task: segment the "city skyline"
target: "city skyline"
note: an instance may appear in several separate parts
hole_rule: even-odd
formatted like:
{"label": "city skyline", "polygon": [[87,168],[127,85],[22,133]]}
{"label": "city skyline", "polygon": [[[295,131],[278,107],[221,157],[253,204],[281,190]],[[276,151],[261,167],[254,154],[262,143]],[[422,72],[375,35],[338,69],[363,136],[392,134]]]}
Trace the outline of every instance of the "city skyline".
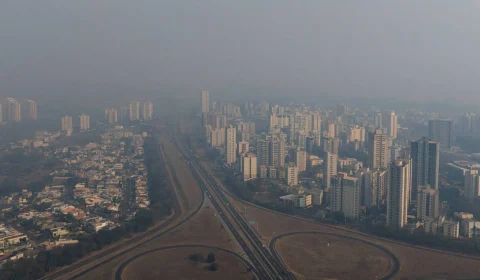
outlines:
{"label": "city skyline", "polygon": [[239,279],[274,280],[323,279],[476,279],[480,273],[480,94],[478,36],[480,2],[472,0],[449,2],[436,0],[389,2],[266,1],[136,2],[118,0],[113,3],[98,1],[5,1],[0,12],[0,276],[4,280],[70,279]]}

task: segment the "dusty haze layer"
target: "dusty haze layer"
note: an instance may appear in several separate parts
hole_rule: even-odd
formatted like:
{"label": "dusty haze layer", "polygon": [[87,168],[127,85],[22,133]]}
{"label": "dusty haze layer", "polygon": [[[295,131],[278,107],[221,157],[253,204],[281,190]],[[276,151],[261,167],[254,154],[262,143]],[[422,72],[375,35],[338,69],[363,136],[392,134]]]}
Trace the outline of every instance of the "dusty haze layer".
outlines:
{"label": "dusty haze layer", "polygon": [[138,94],[165,96],[193,96],[201,88],[208,88],[213,94],[282,95],[361,97],[379,97],[427,100],[429,96],[439,100],[479,101],[480,80],[476,78],[480,68],[478,48],[480,44],[478,12],[480,5],[479,1],[406,1],[396,2],[374,1],[220,1],[93,1],[3,1],[0,13],[0,95],[24,96],[46,98],[53,96],[101,96],[105,98]]}

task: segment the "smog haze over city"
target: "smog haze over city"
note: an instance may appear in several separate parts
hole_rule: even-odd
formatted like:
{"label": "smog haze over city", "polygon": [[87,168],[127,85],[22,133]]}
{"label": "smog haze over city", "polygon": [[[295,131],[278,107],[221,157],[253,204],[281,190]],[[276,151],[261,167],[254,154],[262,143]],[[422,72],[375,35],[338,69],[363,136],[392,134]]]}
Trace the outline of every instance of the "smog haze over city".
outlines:
{"label": "smog haze over city", "polygon": [[238,279],[243,280],[364,279],[478,279],[480,275],[480,117],[480,108],[479,1],[272,1],[124,1],[31,1],[5,0],[0,2],[0,280],[141,279]]}
{"label": "smog haze over city", "polygon": [[288,1],[148,1],[135,2],[123,1],[79,1],[4,1],[0,10],[0,90],[2,94],[32,97],[106,97],[137,95],[162,96],[192,96],[200,88],[207,88],[216,96],[257,95],[280,96],[301,96],[373,98],[380,97],[401,100],[444,100],[466,103],[474,100],[478,103],[479,44],[477,11],[480,7],[478,1],[403,1],[395,3],[380,1],[303,1],[299,3]]}

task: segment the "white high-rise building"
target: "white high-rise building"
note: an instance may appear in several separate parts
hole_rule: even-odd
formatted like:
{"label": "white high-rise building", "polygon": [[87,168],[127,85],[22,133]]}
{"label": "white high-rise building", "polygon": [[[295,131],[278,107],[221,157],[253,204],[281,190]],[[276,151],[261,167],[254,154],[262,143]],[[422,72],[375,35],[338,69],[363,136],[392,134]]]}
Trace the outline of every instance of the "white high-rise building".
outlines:
{"label": "white high-rise building", "polygon": [[331,138],[336,138],[337,133],[336,132],[336,126],[335,122],[329,122],[328,125],[328,137]]}
{"label": "white high-rise building", "polygon": [[133,101],[135,102],[131,102],[129,106],[129,112],[130,120],[133,121],[140,120],[140,102],[138,101]]}
{"label": "white high-rise building", "polygon": [[330,189],[331,183],[331,179],[332,177],[337,175],[338,155],[333,153],[327,152],[324,159],[323,166],[323,179],[326,192]]}
{"label": "white high-rise building", "polygon": [[457,221],[444,221],[443,224],[443,236],[447,237],[458,238],[459,236],[459,227],[460,229],[459,222]]}
{"label": "white high-rise building", "polygon": [[27,100],[25,101],[27,109],[26,114],[26,118],[32,120],[37,120],[38,116],[37,115],[37,104],[35,101],[31,100]]}
{"label": "white high-rise building", "polygon": [[279,122],[278,117],[276,114],[271,114],[269,117],[269,126],[270,132],[273,132],[276,127],[279,126]]}
{"label": "white high-rise building", "polygon": [[249,152],[249,142],[245,141],[242,141],[238,142],[238,153],[239,155],[246,154]]}
{"label": "white high-rise building", "polygon": [[315,112],[311,115],[312,119],[312,130],[315,131],[321,131],[321,117],[319,113],[317,112]]}
{"label": "white high-rise building", "polygon": [[225,159],[227,164],[230,165],[236,162],[236,148],[237,144],[236,139],[236,129],[234,126],[230,125],[225,129],[226,136],[225,137]]}
{"label": "white high-rise building", "polygon": [[105,110],[105,120],[110,124],[116,124],[118,121],[118,113],[117,109],[112,108],[108,108],[106,109]]}
{"label": "white high-rise building", "polygon": [[383,128],[384,126],[387,130],[388,136],[393,139],[396,139],[397,137],[397,116],[395,112],[396,111],[385,111],[382,118],[383,124]]}
{"label": "white high-rise building", "polygon": [[209,91],[205,90],[202,90],[201,93],[201,103],[202,113],[208,113],[209,111],[210,104],[209,101]]}
{"label": "white high-rise building", "polygon": [[359,170],[355,172],[356,177],[360,179],[361,188],[363,191],[363,198],[362,205],[368,206],[378,205],[382,203],[386,199],[387,193],[387,187],[388,177],[387,170],[378,170],[380,169],[373,170],[368,169],[364,170]]}
{"label": "white high-rise building", "polygon": [[142,117],[144,121],[152,120],[153,116],[153,106],[152,102],[148,101],[143,103]]}
{"label": "white high-rise building", "polygon": [[258,166],[263,166],[261,165],[268,166],[269,164],[269,141],[265,139],[260,139],[257,139],[256,146],[257,158]]}
{"label": "white high-rise building", "polygon": [[335,212],[340,211],[344,213],[346,218],[358,219],[360,211],[360,203],[361,193],[360,191],[361,187],[358,178],[348,176],[348,174],[340,172],[338,175],[332,177],[331,188],[329,192],[330,204],[331,211]]}
{"label": "white high-rise building", "polygon": [[207,125],[206,128],[206,134],[209,139],[210,139],[210,143],[211,147],[219,147],[224,145],[225,143],[225,136],[226,136],[225,132],[225,128],[212,129],[210,125]]}
{"label": "white high-rise building", "polygon": [[269,160],[268,165],[271,166],[281,167],[285,166],[285,159],[286,153],[285,144],[285,140],[277,137],[271,137],[269,140],[269,153],[268,158]]}
{"label": "white high-rise building", "polygon": [[365,142],[365,129],[364,127],[360,127],[356,125],[355,126],[348,129],[348,135],[347,142],[353,142],[357,141],[362,143]]}
{"label": "white high-rise building", "polygon": [[439,191],[431,188],[428,184],[427,186],[419,186],[417,193],[417,219],[423,220],[426,218],[439,218]]}
{"label": "white high-rise building", "polygon": [[397,159],[390,164],[389,169],[389,173],[387,201],[387,226],[394,230],[400,230],[407,222],[407,212],[410,204],[411,192],[411,167],[412,169],[411,159],[404,159],[406,160]]}
{"label": "white high-rise building", "polygon": [[81,114],[83,115],[80,115],[80,130],[82,131],[86,131],[90,129],[90,116],[85,114]]}
{"label": "white high-rise building", "polygon": [[21,106],[19,102],[13,98],[12,97],[8,97],[7,100],[7,110],[8,120],[10,121],[14,121],[18,122],[21,121]]}
{"label": "white high-rise building", "polygon": [[478,173],[478,170],[470,170],[464,174],[464,189],[465,197],[471,202],[473,202],[476,198],[480,196],[480,177]]}
{"label": "white high-rise building", "polygon": [[374,125],[375,129],[381,129],[383,125],[382,118],[382,114],[379,112],[378,111],[374,117]]}
{"label": "white high-rise building", "polygon": [[368,139],[368,145],[369,167],[372,169],[376,169],[380,168],[382,169],[386,169],[388,165],[388,135],[383,134],[381,130],[377,130],[374,132],[370,132]]}
{"label": "white high-rise building", "polygon": [[119,120],[124,121],[129,120],[130,116],[129,111],[130,107],[128,106],[122,106],[121,108],[120,106],[119,115]]}
{"label": "white high-rise building", "polygon": [[294,163],[291,163],[287,166],[286,171],[286,176],[287,184],[290,186],[294,186],[298,185],[298,169],[295,165]]}
{"label": "white high-rise building", "polygon": [[243,180],[246,181],[254,179],[258,178],[257,177],[257,159],[256,155],[247,153],[248,154],[242,154],[240,158],[240,165],[241,171],[243,175]]}
{"label": "white high-rise building", "polygon": [[297,149],[296,152],[296,165],[298,169],[298,172],[303,172],[307,170],[307,155],[306,151],[301,149]]}
{"label": "white high-rise building", "polygon": [[61,118],[61,130],[65,132],[70,131],[70,133],[73,129],[72,121],[72,117],[67,115],[65,115],[65,116]]}

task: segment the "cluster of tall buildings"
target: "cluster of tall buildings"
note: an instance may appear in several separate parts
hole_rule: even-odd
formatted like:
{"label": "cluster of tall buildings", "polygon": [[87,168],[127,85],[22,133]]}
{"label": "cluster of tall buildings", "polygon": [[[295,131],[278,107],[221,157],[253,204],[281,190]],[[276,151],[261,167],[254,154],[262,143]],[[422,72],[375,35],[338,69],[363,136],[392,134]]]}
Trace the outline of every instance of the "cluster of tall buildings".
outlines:
{"label": "cluster of tall buildings", "polygon": [[[6,121],[20,122],[22,119],[31,120],[37,120],[38,117],[37,112],[37,103],[32,100],[24,100],[23,112],[22,110],[22,106],[21,102],[20,102],[15,99],[11,97],[7,97],[5,100],[6,113],[5,111]],[[4,118],[4,114],[3,109],[0,103],[0,122],[3,122]]]}
{"label": "cluster of tall buildings", "polygon": [[[129,106],[125,106],[121,108],[120,112],[115,108],[108,108],[104,109],[104,114],[105,122],[109,124],[115,124],[122,120],[128,120],[133,121],[142,120],[147,121],[153,119],[153,104],[149,101],[142,103],[136,101],[130,103]],[[66,115],[61,118],[61,131],[69,133],[73,132],[73,127],[72,116]],[[80,131],[86,131],[90,130],[90,125],[91,123],[90,116],[86,114],[81,114],[78,118],[79,121],[78,124]]]}
{"label": "cluster of tall buildings", "polygon": [[[61,118],[61,131],[68,133],[66,134],[73,132],[73,125],[72,116],[68,115],[66,115]],[[90,128],[90,116],[86,114],[81,114],[79,117],[79,125],[80,131],[88,131]]]}
{"label": "cluster of tall buildings", "polygon": [[364,205],[378,205],[383,199],[387,206],[387,226],[395,231],[403,228],[407,223],[408,211],[412,205],[416,210],[417,219],[423,220],[427,218],[434,219],[439,217],[440,210],[438,186],[439,170],[440,142],[430,141],[426,136],[416,141],[411,141],[409,153],[405,153],[399,157],[388,160],[388,136],[378,130],[369,134],[368,144],[369,166],[372,170],[359,176],[364,184]]}
{"label": "cluster of tall buildings", "polygon": [[105,116],[105,121],[110,124],[114,124],[120,121],[138,121],[142,120],[144,121],[148,121],[153,119],[153,114],[154,110],[153,107],[153,103],[149,101],[143,102],[137,101],[133,101],[128,104],[128,106],[123,106],[118,110],[114,108],[107,108],[104,110]]}
{"label": "cluster of tall buildings", "polygon": [[[387,204],[387,226],[394,230],[402,229],[407,223],[408,215],[414,213],[419,220],[438,219],[441,213],[440,208],[438,187],[440,147],[449,146],[450,121],[434,120],[429,122],[429,136],[410,142],[408,149],[405,143],[398,145],[398,118],[395,111],[377,111],[368,117],[356,117],[345,104],[338,105],[336,111],[312,109],[305,105],[295,105],[289,106],[271,105],[267,102],[259,103],[246,102],[243,110],[234,106],[210,101],[209,92],[204,90],[201,94],[201,114],[206,136],[211,146],[223,151],[225,164],[239,169],[245,181],[257,178],[281,179],[288,186],[298,186],[300,182],[299,174],[312,168],[315,158],[314,154],[322,155],[321,189],[324,193],[324,203],[328,203],[331,211],[342,211],[347,218],[357,219],[360,215],[361,206],[369,207],[383,204]],[[367,155],[364,163],[354,159],[339,158],[339,149],[362,152]],[[269,126],[260,134],[256,134],[254,123],[244,121],[244,116],[267,120]],[[476,194],[480,192],[480,182],[478,174],[472,174],[470,178],[471,192]],[[354,168],[344,170],[348,162],[357,162]]]}

